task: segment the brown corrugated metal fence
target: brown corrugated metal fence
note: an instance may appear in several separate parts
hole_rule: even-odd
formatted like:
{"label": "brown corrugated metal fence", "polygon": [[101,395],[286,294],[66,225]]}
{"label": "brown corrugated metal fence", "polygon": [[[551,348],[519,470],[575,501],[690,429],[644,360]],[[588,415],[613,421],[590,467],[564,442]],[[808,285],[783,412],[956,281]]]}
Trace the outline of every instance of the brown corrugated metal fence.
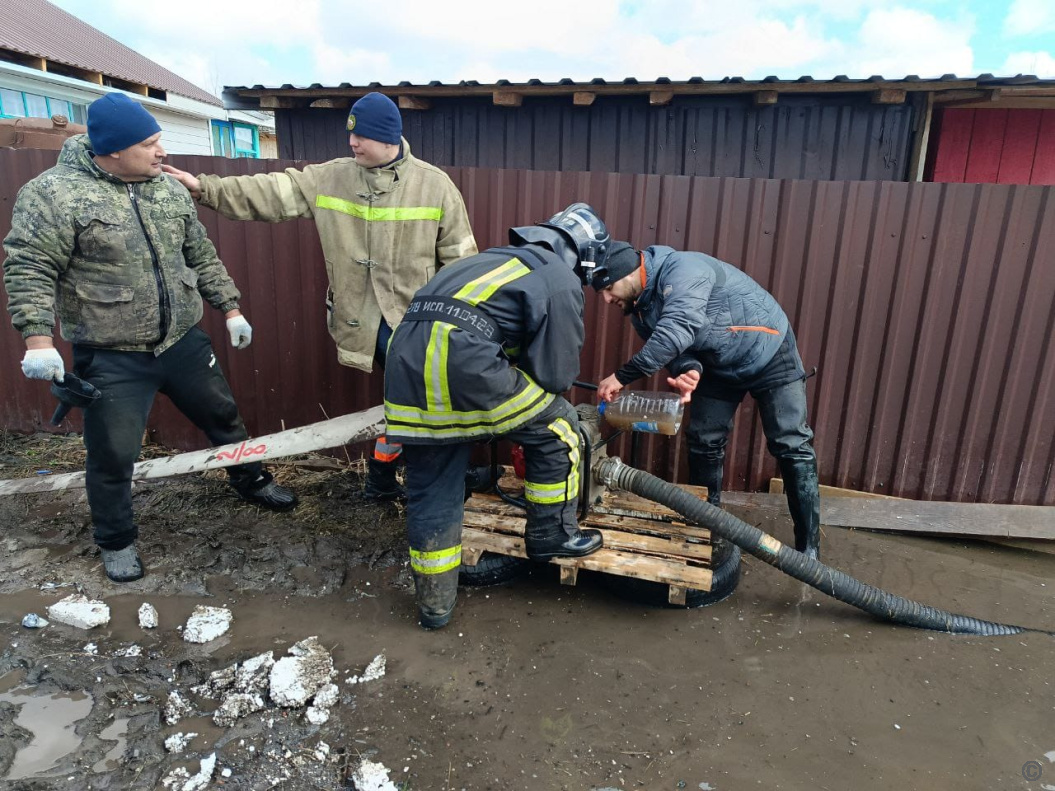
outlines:
{"label": "brown corrugated metal fence", "polygon": [[[876,182],[835,182],[463,169],[448,171],[462,190],[481,248],[503,242],[508,226],[537,221],[576,199],[590,201],[616,234],[640,247],[658,243],[707,252],[741,267],[774,293],[791,317],[807,367],[819,368],[808,389],[823,483],[924,499],[1055,504],[1055,437],[1049,426],[1055,407],[1055,271],[1045,253],[1055,245],[1055,200],[1047,187]],[[220,317],[209,311],[206,320],[251,432],[259,434],[363,408],[381,401],[381,378],[339,367],[323,321],[324,270],[314,226],[305,220],[277,225],[227,222],[209,210],[200,213],[226,264],[245,294],[243,307],[255,329],[253,346],[240,353],[228,349]],[[43,384],[25,381],[17,369],[23,344],[11,329],[0,331],[0,427],[32,431],[44,422],[52,406]],[[607,307],[591,293],[587,296],[588,335],[580,378],[595,382],[615,369],[639,345],[616,308]],[[763,489],[776,468],[766,453],[757,416],[747,403],[730,444],[726,473],[730,489]],[[6,234],[16,188],[55,160],[52,152],[0,151],[0,234]],[[641,436],[638,463],[668,479],[685,480],[683,441]],[[165,403],[150,421],[158,441],[183,447],[201,446],[201,437]],[[176,166],[224,174],[256,172],[288,166],[288,162],[173,157]],[[589,392],[573,391],[572,401],[589,400]],[[630,449],[626,440],[616,449],[627,459]]]}

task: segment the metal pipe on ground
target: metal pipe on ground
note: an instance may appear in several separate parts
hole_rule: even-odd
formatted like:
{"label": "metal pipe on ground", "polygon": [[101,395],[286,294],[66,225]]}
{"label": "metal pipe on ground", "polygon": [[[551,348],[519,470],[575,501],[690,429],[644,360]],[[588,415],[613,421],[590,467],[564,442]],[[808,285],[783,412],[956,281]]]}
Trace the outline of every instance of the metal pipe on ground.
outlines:
{"label": "metal pipe on ground", "polygon": [[[384,432],[384,406],[376,406],[366,410],[220,447],[140,462],[136,464],[133,473],[133,480],[154,479],[226,467],[249,461],[264,461],[275,458],[286,457],[317,450],[376,439]],[[57,491],[69,488],[83,488],[85,484],[85,472],[22,479],[0,480],[0,496],[24,493]]]}

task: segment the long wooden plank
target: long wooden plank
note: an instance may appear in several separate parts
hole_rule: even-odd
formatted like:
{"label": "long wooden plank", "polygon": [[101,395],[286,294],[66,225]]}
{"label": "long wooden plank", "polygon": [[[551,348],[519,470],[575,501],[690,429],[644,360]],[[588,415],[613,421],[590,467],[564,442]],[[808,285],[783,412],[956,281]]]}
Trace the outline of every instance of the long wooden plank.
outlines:
{"label": "long wooden plank", "polygon": [[[1044,539],[1022,538],[1005,538],[989,536],[976,536],[975,538],[994,544],[1031,551],[1055,554],[1055,544]],[[849,497],[875,499],[898,500],[905,499],[892,496],[823,485],[819,487],[822,499],[829,497]],[[785,489],[781,478],[771,478],[769,486],[769,494],[783,494]]]}
{"label": "long wooden plank", "polygon": [[573,565],[578,568],[640,579],[704,591],[711,590],[712,574],[710,569],[682,565],[666,559],[627,554],[601,548],[597,552],[582,558],[557,558],[550,562],[560,566]]}
{"label": "long wooden plank", "polygon": [[[587,520],[587,526],[600,528],[607,548],[663,556],[683,558],[705,563],[711,560],[711,548],[710,544],[692,543],[678,539],[669,539],[609,529],[603,529]],[[475,513],[467,510],[464,514],[464,526],[491,532],[523,537],[525,518],[509,517]]]}
{"label": "long wooden plank", "polygon": [[[710,590],[712,574],[709,569],[684,564],[675,560],[624,553],[611,549],[603,548],[591,555],[580,558],[558,558],[551,561],[555,566],[572,567],[636,578],[705,591]],[[526,558],[523,540],[516,537],[486,531],[471,527],[465,527],[462,536],[463,548],[467,545],[475,549]]]}
{"label": "long wooden plank", "polygon": [[[866,499],[902,500],[902,498],[881,494],[825,485],[819,485],[819,491],[822,498],[829,497],[846,497]],[[769,494],[785,494],[784,482],[781,478],[771,478],[769,484]]]}
{"label": "long wooden plank", "polygon": [[[851,527],[885,531],[989,537],[1055,540],[1055,507],[919,501],[903,499],[862,499],[821,496],[821,523],[828,526]],[[722,494],[724,504],[751,509],[767,514],[786,514],[788,509],[783,495],[734,492]]]}

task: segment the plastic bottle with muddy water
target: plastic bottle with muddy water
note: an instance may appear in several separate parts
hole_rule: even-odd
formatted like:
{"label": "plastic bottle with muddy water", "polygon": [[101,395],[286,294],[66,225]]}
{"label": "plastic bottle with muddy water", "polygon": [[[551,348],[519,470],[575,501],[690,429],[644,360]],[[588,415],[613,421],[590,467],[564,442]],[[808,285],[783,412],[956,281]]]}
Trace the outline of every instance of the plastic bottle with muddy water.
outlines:
{"label": "plastic bottle with muddy water", "polygon": [[598,410],[608,424],[617,429],[668,435],[675,435],[680,428],[684,410],[680,394],[673,392],[635,391],[625,391],[610,402],[600,402]]}

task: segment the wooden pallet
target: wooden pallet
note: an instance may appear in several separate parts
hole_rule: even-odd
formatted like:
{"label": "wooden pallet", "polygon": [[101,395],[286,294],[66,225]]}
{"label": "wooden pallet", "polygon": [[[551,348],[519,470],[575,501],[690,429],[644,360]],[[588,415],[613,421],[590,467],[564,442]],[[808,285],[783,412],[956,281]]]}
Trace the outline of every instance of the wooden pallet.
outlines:
{"label": "wooden pallet", "polygon": [[[668,599],[672,604],[685,605],[687,590],[709,591],[712,587],[710,531],[687,523],[682,516],[663,506],[627,492],[606,492],[601,503],[591,508],[581,526],[600,530],[604,539],[603,549],[583,558],[557,558],[549,561],[559,567],[561,584],[576,585],[578,569],[584,569],[668,584]],[[483,552],[488,552],[526,558],[524,539],[525,514],[522,510],[505,502],[495,494],[475,494],[466,502],[462,540],[462,563],[475,566]],[[517,497],[522,496],[523,483],[507,474],[500,483],[503,491]],[[685,490],[706,498],[706,488],[685,486]]]}

